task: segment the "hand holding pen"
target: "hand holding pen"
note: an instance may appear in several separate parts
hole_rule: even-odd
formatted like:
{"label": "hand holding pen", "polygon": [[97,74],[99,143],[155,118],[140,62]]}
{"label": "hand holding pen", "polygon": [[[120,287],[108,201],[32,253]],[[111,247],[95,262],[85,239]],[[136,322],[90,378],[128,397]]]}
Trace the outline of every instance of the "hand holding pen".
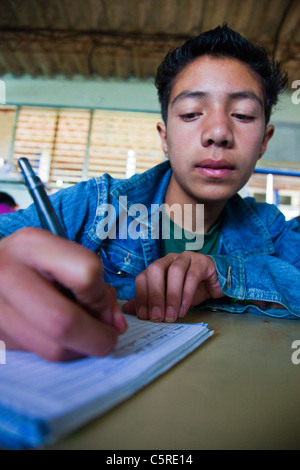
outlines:
{"label": "hand holding pen", "polygon": [[[114,289],[103,282],[101,263],[96,254],[76,243],[67,240],[62,231],[51,233],[58,224],[53,224],[53,212],[50,218],[51,225],[47,226],[49,211],[47,194],[41,195],[45,190],[31,174],[32,179],[30,189],[36,197],[35,204],[39,201],[39,213],[42,225],[46,230],[30,227],[24,228],[1,240],[0,247],[0,337],[5,343],[7,348],[31,351],[51,361],[68,360],[84,356],[103,356],[110,352],[115,345],[119,334],[126,330],[126,322],[118,306]],[[59,284],[72,293],[73,299],[63,293],[57,286]]]}

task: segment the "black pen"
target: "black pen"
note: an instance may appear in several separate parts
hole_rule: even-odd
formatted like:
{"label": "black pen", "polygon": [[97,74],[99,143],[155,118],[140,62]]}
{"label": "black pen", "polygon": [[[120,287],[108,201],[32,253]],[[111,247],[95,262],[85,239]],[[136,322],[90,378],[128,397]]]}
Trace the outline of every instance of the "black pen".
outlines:
{"label": "black pen", "polygon": [[27,158],[20,158],[18,161],[19,165],[24,177],[26,185],[29,190],[33,200],[40,219],[41,224],[44,229],[48,230],[54,234],[66,238],[64,231],[59,221],[48,196],[42,182],[39,177],[35,174]]}

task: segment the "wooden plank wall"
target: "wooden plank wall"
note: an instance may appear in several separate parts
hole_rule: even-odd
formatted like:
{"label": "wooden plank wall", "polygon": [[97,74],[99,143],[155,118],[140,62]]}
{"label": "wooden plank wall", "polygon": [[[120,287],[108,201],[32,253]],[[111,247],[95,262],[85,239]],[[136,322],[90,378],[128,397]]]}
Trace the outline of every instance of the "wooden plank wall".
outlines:
{"label": "wooden plank wall", "polygon": [[67,109],[20,107],[14,145],[13,162],[17,168],[17,159],[26,156],[37,170],[42,154],[48,154],[51,160],[49,185],[55,185],[59,179],[63,182],[62,187],[81,181],[84,176],[88,178],[108,173],[117,178],[125,178],[128,152],[133,150],[136,155],[136,172],[140,173],[152,167],[164,159],[156,129],[156,123],[161,117],[155,114],[116,111]]}

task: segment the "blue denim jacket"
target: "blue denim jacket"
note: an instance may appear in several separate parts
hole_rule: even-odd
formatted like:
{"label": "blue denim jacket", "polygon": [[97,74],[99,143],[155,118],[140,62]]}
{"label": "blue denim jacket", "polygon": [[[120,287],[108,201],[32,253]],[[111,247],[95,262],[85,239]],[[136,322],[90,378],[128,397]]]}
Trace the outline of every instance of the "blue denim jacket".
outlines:
{"label": "blue denim jacket", "polygon": [[[286,222],[284,216],[275,206],[263,203],[257,203],[251,198],[243,199],[237,195],[228,201],[224,209],[222,231],[218,254],[211,256],[215,263],[221,287],[226,297],[201,304],[200,308],[209,308],[237,312],[247,311],[288,318],[300,318],[300,235],[296,220]],[[153,236],[148,217],[138,211],[129,217],[125,210],[134,204],[141,203],[150,210],[152,204],[162,205],[171,175],[170,162],[164,162],[148,171],[126,180],[116,180],[106,174],[58,192],[51,196],[52,203],[69,239],[78,242],[99,255],[103,263],[105,281],[116,288],[120,299],[129,299],[134,297],[134,282],[136,275],[161,256],[161,240]],[[30,205],[28,209],[0,216],[0,234],[7,235],[25,226],[41,226],[34,207]],[[257,300],[278,303],[286,308],[261,310],[257,307],[249,305],[250,300]],[[128,226],[134,220],[140,229],[140,236],[135,239],[126,235]],[[109,206],[114,211],[107,212]]]}

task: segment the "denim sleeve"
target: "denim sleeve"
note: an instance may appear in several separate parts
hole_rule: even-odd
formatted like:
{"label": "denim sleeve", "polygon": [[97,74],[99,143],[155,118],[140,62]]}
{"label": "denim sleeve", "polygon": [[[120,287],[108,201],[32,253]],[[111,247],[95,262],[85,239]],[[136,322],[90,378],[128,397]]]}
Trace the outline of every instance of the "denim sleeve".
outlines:
{"label": "denim sleeve", "polygon": [[[269,232],[272,237],[274,248],[274,254],[268,254],[260,253],[250,254],[240,251],[232,254],[220,255],[210,255],[215,263],[220,284],[226,298],[215,302],[213,307],[234,312],[241,312],[246,311],[279,317],[300,319],[300,234],[296,226],[295,221],[285,222],[279,214],[272,222]],[[251,300],[266,302],[264,309],[251,305]],[[282,305],[284,308],[267,308],[270,302]]]}
{"label": "denim sleeve", "polygon": [[27,209],[21,209],[13,213],[2,214],[0,217],[0,239],[11,234],[24,227],[32,226],[35,227],[40,227],[40,222],[36,211],[34,205],[30,205]]}
{"label": "denim sleeve", "polygon": [[[270,255],[258,255],[246,257],[222,255],[211,255],[215,263],[221,288],[226,297],[214,303],[214,307],[234,312],[240,312],[247,311],[255,313],[262,313],[272,316],[290,318],[300,318],[300,270],[286,261]],[[263,310],[257,306],[251,305],[251,300],[276,303],[280,304],[284,308],[267,308]]]}
{"label": "denim sleeve", "polygon": [[[300,319],[300,236],[297,221],[293,220],[286,222],[284,216],[275,206],[271,206],[266,209],[266,205],[255,205],[259,218],[263,221],[264,229],[268,232],[273,248],[271,253],[265,250],[262,242],[261,249],[254,252],[247,252],[247,234],[245,234],[244,250],[239,248],[240,250],[211,256],[215,263],[221,288],[226,297],[214,302],[216,308],[234,312],[241,312],[246,311],[266,314],[271,316]],[[258,301],[267,302],[263,309],[257,306],[251,305],[251,301]],[[282,304],[283,308],[267,308],[270,303]],[[260,237],[258,229],[257,237]]]}
{"label": "denim sleeve", "polygon": [[[69,240],[76,241],[84,245],[88,245],[89,241],[88,232],[94,220],[96,213],[98,193],[97,186],[94,180],[90,180],[85,182],[79,183],[69,188],[59,191],[51,196],[50,199],[59,220]],[[19,210],[14,213],[4,214],[0,216],[0,235],[7,236],[20,229],[26,227],[41,227],[39,218],[33,203],[27,209]]]}

